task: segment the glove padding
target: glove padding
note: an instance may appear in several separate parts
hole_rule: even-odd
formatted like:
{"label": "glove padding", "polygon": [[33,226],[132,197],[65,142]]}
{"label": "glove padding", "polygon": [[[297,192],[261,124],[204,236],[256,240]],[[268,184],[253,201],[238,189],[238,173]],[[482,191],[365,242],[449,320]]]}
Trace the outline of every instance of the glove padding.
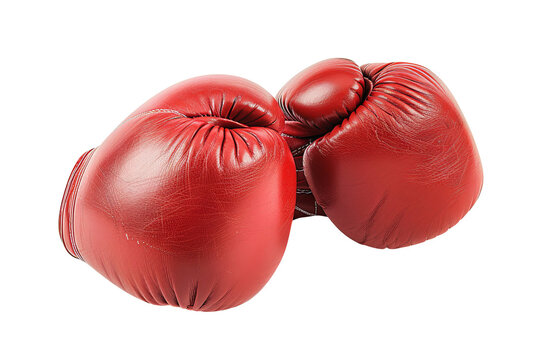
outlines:
{"label": "glove padding", "polygon": [[230,76],[207,76],[184,81],[160,93],[128,117],[99,147],[84,154],[74,168],[63,198],[60,217],[60,234],[69,253],[87,263],[111,281],[129,293],[147,302],[162,305],[167,304],[195,310],[210,311],[226,309],[247,301],[263,287],[278,266],[286,246],[294,211],[295,193],[295,172],[293,160],[286,143],[279,134],[284,122],[282,113],[275,99],[261,87],[247,80]]}
{"label": "glove padding", "polygon": [[397,248],[419,243],[443,233],[458,222],[472,207],[479,195],[483,181],[481,162],[472,135],[460,110],[451,93],[435,75],[422,66],[406,63],[369,64],[360,67],[348,59],[330,59],[318,63],[304,70],[291,79],[280,91],[277,97],[286,118],[284,134],[295,159],[298,177],[295,218],[314,215],[326,215],[346,235],[359,243],[378,248]]}

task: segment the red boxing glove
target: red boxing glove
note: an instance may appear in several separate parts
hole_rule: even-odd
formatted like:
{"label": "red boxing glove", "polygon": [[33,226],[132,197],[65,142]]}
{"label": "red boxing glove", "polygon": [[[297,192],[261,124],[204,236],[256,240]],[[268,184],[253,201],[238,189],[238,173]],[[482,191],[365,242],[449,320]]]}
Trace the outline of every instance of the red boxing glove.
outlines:
{"label": "red boxing glove", "polygon": [[286,246],[294,211],[296,180],[293,160],[286,143],[279,134],[284,122],[283,115],[275,99],[261,87],[247,80],[230,76],[204,76],[181,82],[155,96],[131,115],[98,147],[84,154],[77,163],[70,177],[62,202],[59,224],[61,237],[68,252],[87,263],[115,284],[134,296],[153,304],[167,304],[195,310],[212,311],[234,307],[250,299],[265,285],[279,264]]}
{"label": "red boxing glove", "polygon": [[278,95],[278,100],[286,116],[286,123],[283,135],[291,148],[297,166],[298,178],[297,200],[295,216],[326,215],[347,236],[360,243],[378,248],[397,248],[422,242],[443,233],[458,222],[472,207],[479,195],[483,181],[481,162],[471,133],[459,108],[450,92],[436,76],[423,66],[407,63],[369,64],[360,67],[348,59],[330,59],[316,64],[299,73],[282,88]]}

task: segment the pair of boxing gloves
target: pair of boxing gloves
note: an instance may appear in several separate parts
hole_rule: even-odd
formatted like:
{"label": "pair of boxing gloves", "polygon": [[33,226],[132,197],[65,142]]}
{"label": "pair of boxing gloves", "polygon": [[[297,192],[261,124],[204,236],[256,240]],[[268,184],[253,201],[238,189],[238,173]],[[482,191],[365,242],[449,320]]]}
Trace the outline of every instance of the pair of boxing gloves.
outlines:
{"label": "pair of boxing gloves", "polygon": [[423,66],[407,63],[368,64],[361,67],[347,59],[330,59],[309,67],[290,80],[277,95],[277,101],[261,87],[244,79],[231,76],[203,76],[176,84],[151,99],[130,115],[100,146],[85,153],[78,161],[70,176],[62,202],[59,223],[61,237],[68,252],[86,263],[127,292],[150,303],[204,311],[222,310],[239,305],[254,296],[272,276],[284,253],[293,218],[324,214],[346,235],[359,243],[378,248],[397,248],[422,242],[444,232],[459,221],[474,204],[481,190],[483,178],[480,160],[472,135],[456,102],[441,80]]}

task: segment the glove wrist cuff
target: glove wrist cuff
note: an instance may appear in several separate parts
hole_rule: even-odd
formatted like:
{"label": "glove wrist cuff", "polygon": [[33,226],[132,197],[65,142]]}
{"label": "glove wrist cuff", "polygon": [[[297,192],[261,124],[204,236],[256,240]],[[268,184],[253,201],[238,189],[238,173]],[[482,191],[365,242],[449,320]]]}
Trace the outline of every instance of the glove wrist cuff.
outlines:
{"label": "glove wrist cuff", "polygon": [[317,202],[304,175],[303,158],[305,150],[312,144],[314,139],[309,137],[305,138],[298,137],[284,133],[280,134],[285,140],[291,150],[295,164],[297,181],[296,198],[295,210],[294,215],[294,219],[303,217],[314,216],[326,216],[325,212]]}
{"label": "glove wrist cuff", "polygon": [[74,217],[75,205],[77,194],[84,172],[95,149],[91,149],[83,154],[76,163],[71,173],[63,195],[60,212],[59,221],[59,232],[65,248],[71,255],[79,259],[83,260],[83,259],[78,250],[74,236],[74,226],[73,221]]}

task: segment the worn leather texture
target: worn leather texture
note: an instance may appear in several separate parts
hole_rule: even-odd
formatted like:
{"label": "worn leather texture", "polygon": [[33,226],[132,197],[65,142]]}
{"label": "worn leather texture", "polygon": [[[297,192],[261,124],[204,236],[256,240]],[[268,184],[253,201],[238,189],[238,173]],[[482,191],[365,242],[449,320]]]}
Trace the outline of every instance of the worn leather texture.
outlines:
{"label": "worn leather texture", "polygon": [[279,134],[284,122],[283,115],[275,99],[261,87],[242,78],[215,75],[196,78],[176,84],[148,101],[127,118],[100,146],[84,154],[73,169],[62,202],[60,216],[60,234],[66,248],[70,254],[84,261],[108,279],[132,295],[153,304],[178,306],[192,310],[211,311],[234,307],[250,299],[266,284],[280,262],[286,246],[294,211],[296,180],[294,162],[286,143]]}
{"label": "worn leather texture", "polygon": [[359,243],[378,248],[397,248],[419,243],[443,233],[458,222],[471,208],[479,196],[483,182],[483,173],[479,155],[471,133],[463,115],[452,95],[443,82],[427,69],[419,65],[400,62],[359,66],[349,59],[330,59],[318,63],[304,70],[291,79],[280,91],[277,97],[286,119],[283,135],[291,148],[297,168],[297,198],[295,218],[316,215],[326,215],[346,235]]}

